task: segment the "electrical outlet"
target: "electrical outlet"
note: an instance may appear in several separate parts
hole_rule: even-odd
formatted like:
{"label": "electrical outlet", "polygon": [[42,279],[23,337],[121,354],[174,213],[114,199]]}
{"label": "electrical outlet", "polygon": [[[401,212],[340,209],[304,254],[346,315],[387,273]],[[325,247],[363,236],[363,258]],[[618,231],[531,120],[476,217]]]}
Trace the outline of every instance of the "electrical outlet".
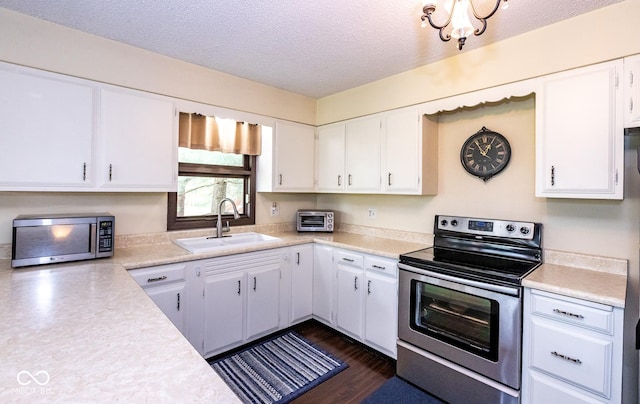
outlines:
{"label": "electrical outlet", "polygon": [[371,219],[375,219],[376,217],[376,209],[368,209],[368,218]]}
{"label": "electrical outlet", "polygon": [[273,202],[271,209],[271,216],[279,216],[279,207],[278,207],[276,202]]}

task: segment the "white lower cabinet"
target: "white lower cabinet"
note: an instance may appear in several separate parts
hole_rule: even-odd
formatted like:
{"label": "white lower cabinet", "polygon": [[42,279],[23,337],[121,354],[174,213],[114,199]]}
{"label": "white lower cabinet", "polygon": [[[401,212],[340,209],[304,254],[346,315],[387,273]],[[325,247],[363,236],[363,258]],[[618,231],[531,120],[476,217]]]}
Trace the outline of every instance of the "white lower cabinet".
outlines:
{"label": "white lower cabinet", "polygon": [[206,276],[204,282],[204,315],[203,323],[204,331],[202,348],[205,353],[212,352],[228,346],[241,343],[244,338],[244,322],[246,283],[246,276],[245,272]]}
{"label": "white lower cabinet", "polygon": [[397,261],[378,257],[365,256],[365,302],[364,339],[366,344],[372,346],[393,358],[396,358],[396,349],[398,314],[397,306],[398,296],[398,282]]}
{"label": "white lower cabinet", "polygon": [[621,403],[622,369],[622,343],[623,309],[526,288],[525,292],[523,350],[523,382],[522,393],[523,403],[561,402],[566,403]]}
{"label": "white lower cabinet", "polygon": [[397,260],[337,249],[334,252],[334,262],[336,278],[336,325],[337,329],[384,353],[392,358],[396,358],[397,321]]}
{"label": "white lower cabinet", "polygon": [[313,317],[318,320],[328,325],[333,326],[333,307],[335,283],[335,278],[333,266],[333,247],[320,244],[314,244],[314,251],[313,289]]}
{"label": "white lower cabinet", "polygon": [[290,324],[294,324],[311,318],[313,311],[313,272],[314,248],[313,244],[307,244],[303,245],[290,247],[289,261],[291,282],[290,311]]}
{"label": "white lower cabinet", "polygon": [[313,318],[391,357],[396,358],[397,318],[397,260],[336,248],[321,244],[305,244],[294,246],[133,270],[128,271],[196,349],[207,359],[300,322]]}
{"label": "white lower cabinet", "polygon": [[335,250],[334,255],[334,260],[336,268],[337,280],[337,299],[336,324],[338,329],[358,339],[362,339],[363,335],[362,328],[363,324],[364,302],[363,286],[364,284],[364,259],[363,255],[341,250]]}
{"label": "white lower cabinet", "polygon": [[[200,274],[203,304],[202,315],[201,350],[204,357],[210,357],[228,350],[265,335],[279,328],[280,311],[279,307],[280,297],[280,278],[286,249],[271,250],[239,254],[205,260],[196,264],[195,272]],[[191,320],[197,321],[196,317]]]}
{"label": "white lower cabinet", "polygon": [[188,298],[186,282],[186,272],[188,265],[187,263],[180,263],[140,269],[129,271],[130,274],[183,335],[188,338],[187,310],[188,306]]}

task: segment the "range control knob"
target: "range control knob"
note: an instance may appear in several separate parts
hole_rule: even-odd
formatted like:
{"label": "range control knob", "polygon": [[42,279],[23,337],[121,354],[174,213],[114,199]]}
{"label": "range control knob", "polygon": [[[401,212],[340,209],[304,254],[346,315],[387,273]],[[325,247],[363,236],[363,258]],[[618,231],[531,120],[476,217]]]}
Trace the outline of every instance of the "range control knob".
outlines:
{"label": "range control knob", "polygon": [[527,227],[521,227],[520,229],[520,233],[524,235],[528,235],[530,233],[530,229]]}
{"label": "range control knob", "polygon": [[454,227],[458,225],[458,221],[454,219],[451,221],[451,225]]}
{"label": "range control knob", "polygon": [[515,226],[512,224],[508,224],[506,225],[506,229],[509,233],[513,233],[511,232],[515,231]]}
{"label": "range control knob", "polygon": [[440,224],[442,227],[446,227],[448,225],[448,221],[446,219],[442,219],[440,222]]}

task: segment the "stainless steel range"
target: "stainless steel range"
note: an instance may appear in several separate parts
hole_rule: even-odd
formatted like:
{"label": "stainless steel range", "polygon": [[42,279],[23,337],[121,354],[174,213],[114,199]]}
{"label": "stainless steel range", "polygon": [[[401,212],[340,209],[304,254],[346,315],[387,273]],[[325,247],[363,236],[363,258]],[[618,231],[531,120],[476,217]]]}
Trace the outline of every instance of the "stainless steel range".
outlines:
{"label": "stainless steel range", "polygon": [[397,375],[451,403],[519,403],[521,377],[522,315],[522,279],[542,262],[541,224],[537,223],[437,215],[434,226],[434,247],[401,255],[399,267],[399,317],[397,367]]}

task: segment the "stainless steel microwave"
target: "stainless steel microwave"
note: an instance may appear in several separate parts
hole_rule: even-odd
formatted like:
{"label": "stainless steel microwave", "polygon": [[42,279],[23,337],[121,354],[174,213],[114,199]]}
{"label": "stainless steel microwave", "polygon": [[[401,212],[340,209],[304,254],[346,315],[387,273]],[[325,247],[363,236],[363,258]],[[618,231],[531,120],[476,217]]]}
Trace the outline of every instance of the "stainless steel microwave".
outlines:
{"label": "stainless steel microwave", "polygon": [[20,215],[13,220],[12,255],[11,267],[19,267],[99,258],[113,256],[114,250],[114,235],[115,217],[107,213],[93,213],[89,214]]}
{"label": "stainless steel microwave", "polygon": [[335,214],[333,211],[325,210],[297,210],[297,230],[300,232],[333,232],[335,221]]}

